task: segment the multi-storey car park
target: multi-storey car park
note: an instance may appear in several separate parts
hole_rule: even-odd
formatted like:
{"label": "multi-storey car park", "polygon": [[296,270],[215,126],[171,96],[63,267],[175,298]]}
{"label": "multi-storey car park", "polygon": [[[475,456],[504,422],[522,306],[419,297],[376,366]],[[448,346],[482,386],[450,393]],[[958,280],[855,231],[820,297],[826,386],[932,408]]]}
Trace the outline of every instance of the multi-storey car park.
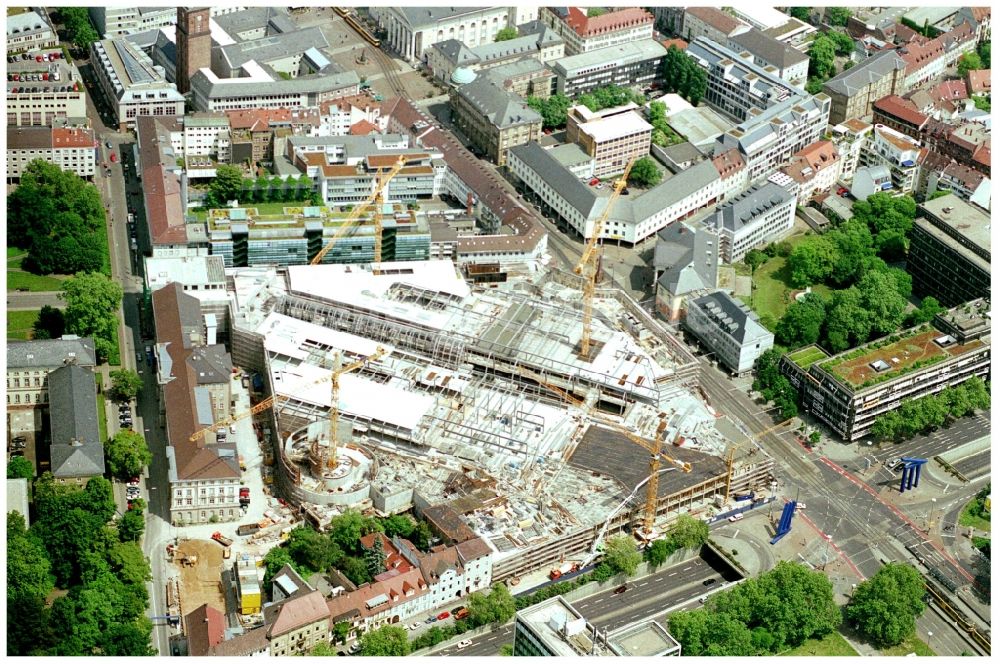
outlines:
{"label": "multi-storey car park", "polygon": [[[594,326],[595,351],[585,360],[577,352],[582,326],[576,280],[559,272],[494,289],[470,288],[450,261],[382,262],[376,275],[371,265],[329,265],[229,270],[233,363],[266,375],[266,386],[281,402],[265,425],[275,432],[275,482],[319,527],[346,507],[373,508],[384,515],[412,509],[430,516],[443,509],[468,532],[483,537],[494,552],[493,580],[505,580],[570,556],[584,556],[601,532],[616,532],[637,522],[643,513],[642,487],[649,474],[649,454],[619,431],[621,427],[648,439],[662,434],[674,459],[693,465],[690,473],[667,469],[660,478],[656,511],[660,526],[680,512],[694,511],[705,517],[720,495],[768,487],[773,462],[690,387],[698,369],[693,357],[625,295],[608,293],[599,301]],[[339,379],[337,454],[330,454],[331,367],[338,352],[344,365],[369,356],[374,359]]]}

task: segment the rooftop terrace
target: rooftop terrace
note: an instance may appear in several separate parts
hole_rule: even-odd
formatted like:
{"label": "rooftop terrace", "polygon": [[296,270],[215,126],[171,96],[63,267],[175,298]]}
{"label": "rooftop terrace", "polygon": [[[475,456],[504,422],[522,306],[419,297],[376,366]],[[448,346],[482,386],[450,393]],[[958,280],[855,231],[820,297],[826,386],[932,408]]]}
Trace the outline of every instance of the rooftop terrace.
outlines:
{"label": "rooftop terrace", "polygon": [[816,362],[825,358],[829,357],[829,354],[821,348],[815,345],[809,345],[787,354],[789,359],[802,369],[806,369]]}

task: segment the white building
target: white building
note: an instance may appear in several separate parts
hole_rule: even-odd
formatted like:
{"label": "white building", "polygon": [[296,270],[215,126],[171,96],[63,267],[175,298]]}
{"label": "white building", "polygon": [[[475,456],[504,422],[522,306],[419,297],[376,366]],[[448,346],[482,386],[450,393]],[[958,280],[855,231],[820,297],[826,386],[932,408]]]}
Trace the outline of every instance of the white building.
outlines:
{"label": "white building", "polygon": [[637,113],[638,106],[631,102],[624,106],[592,112],[585,106],[575,106],[570,108],[567,114],[567,140],[580,145],[584,152],[593,159],[593,177],[600,177],[623,172],[625,167],[631,160],[649,154],[651,139],[652,126]]}
{"label": "white building", "polygon": [[720,237],[720,256],[725,263],[735,263],[741,260],[749,250],[781,239],[791,231],[794,224],[796,199],[788,190],[770,181],[753,188],[720,206],[713,216],[708,217],[705,223],[715,227]]}
{"label": "white building", "polygon": [[6,52],[10,53],[54,47],[58,45],[58,38],[43,10],[32,10],[21,13],[6,16]]}
{"label": "white building", "polygon": [[750,25],[714,7],[687,7],[683,15],[683,22],[678,31],[690,42],[700,37],[704,37],[719,44],[726,44],[730,38],[752,29]]}
{"label": "white building", "polygon": [[790,164],[781,171],[797,183],[798,197],[798,204],[804,206],[808,203],[809,199],[818,192],[827,192],[834,186],[841,171],[840,160],[835,147],[831,141],[823,140],[805,147],[793,156]]}
{"label": "white building", "polygon": [[183,135],[180,156],[186,159],[193,157],[211,157],[221,163],[229,163],[231,154],[231,146],[230,123],[228,117],[221,113],[193,113],[185,116],[182,121],[183,127]]}
{"label": "white building", "polygon": [[840,160],[840,171],[837,177],[837,182],[849,183],[853,178],[859,162],[861,150],[873,128],[872,125],[857,118],[852,118],[840,124],[831,127],[832,138]]}
{"label": "white building", "polygon": [[[177,7],[123,7],[90,6],[89,10],[90,16],[100,35],[107,39],[175,25],[177,18]],[[210,8],[210,16],[217,16],[244,10],[247,7],[222,5]]]}
{"label": "white building", "polygon": [[773,346],[774,335],[761,325],[757,315],[744,304],[723,291],[718,291],[689,301],[684,326],[694,334],[702,344],[715,353],[716,358],[734,374],[741,375],[751,370],[757,358]]}
{"label": "white building", "polygon": [[185,111],[184,97],[177,90],[175,85],[167,82],[161,70],[154,66],[151,59],[134,45],[124,39],[119,38],[94,42],[91,47],[91,63],[106,100],[111,104],[115,119],[121,129],[134,128],[137,116],[155,116],[178,117],[183,116]]}
{"label": "white building", "polygon": [[310,76],[302,76],[289,80],[276,79],[253,60],[242,65],[242,76],[231,78],[221,78],[208,68],[202,68],[191,77],[192,100],[196,109],[204,111],[220,111],[244,109],[266,109],[315,107],[325,101],[358,94],[360,79],[356,71],[352,70],[344,72]]}
{"label": "white building", "polygon": [[926,157],[928,150],[920,147],[920,143],[908,136],[881,124],[876,124],[861,148],[859,162],[861,166],[876,166],[883,165],[889,168],[893,187],[903,193],[912,193],[917,185],[921,165]]}
{"label": "white building", "polygon": [[752,55],[754,63],[762,67],[773,67],[776,72],[777,76],[795,86],[803,87],[807,81],[809,58],[805,53],[757,29],[753,29],[736,35],[728,40],[726,47],[739,54],[746,52]]}
{"label": "white building", "polygon": [[636,7],[626,8],[611,8],[604,14],[594,17],[589,17],[586,12],[587,7],[544,7],[541,13],[541,18],[544,23],[557,32],[566,42],[566,54],[572,55],[632,42],[653,38],[654,16],[644,9]]}
{"label": "white building", "polygon": [[370,95],[361,94],[331,100],[320,104],[320,125],[318,131],[318,136],[341,136],[362,133],[362,129],[377,128],[378,133],[386,133],[387,118],[382,115],[382,105]]}
{"label": "white building", "polygon": [[557,77],[557,92],[572,97],[584,94],[608,85],[615,85],[624,87],[647,86],[660,77],[662,61],[668,50],[660,43],[651,39],[635,41],[565,57],[553,61],[552,68]]}
{"label": "white building", "polygon": [[6,84],[6,113],[8,126],[30,126],[51,125],[56,118],[84,118],[87,114],[85,87],[75,66],[69,64],[63,59],[41,66],[32,64],[8,64],[8,72],[21,78],[29,77],[34,78],[32,72],[45,71],[48,80],[8,80]]}
{"label": "white building", "polygon": [[41,159],[83,178],[92,178],[96,171],[96,153],[94,132],[88,128],[81,128],[30,126],[28,127],[9,127],[7,131],[7,175],[8,181],[19,179],[24,168],[27,164],[36,159]]}
{"label": "white building", "polygon": [[397,7],[381,6],[368,8],[368,12],[387,33],[383,42],[409,62],[420,61],[424,63],[427,50],[434,44],[454,38],[469,47],[473,47],[494,42],[496,35],[501,29],[518,25],[537,19],[538,7],[435,7],[402,5]]}

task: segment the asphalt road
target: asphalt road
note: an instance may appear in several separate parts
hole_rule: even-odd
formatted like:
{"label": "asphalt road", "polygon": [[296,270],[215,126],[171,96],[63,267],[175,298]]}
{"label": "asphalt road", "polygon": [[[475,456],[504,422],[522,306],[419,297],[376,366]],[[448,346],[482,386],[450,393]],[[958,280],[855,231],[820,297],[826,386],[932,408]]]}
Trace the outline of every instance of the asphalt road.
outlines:
{"label": "asphalt road", "polygon": [[7,310],[35,310],[39,309],[43,306],[49,306],[62,309],[66,306],[65,301],[60,298],[58,292],[7,292]]}
{"label": "asphalt road", "polygon": [[[628,581],[628,591],[617,596],[612,589],[572,602],[573,606],[594,626],[611,631],[629,623],[663,614],[671,609],[692,601],[705,594],[717,591],[723,587],[721,574],[700,557],[673,566],[651,575]],[[488,633],[471,638],[472,644],[461,651],[454,645],[433,653],[433,656],[496,656],[502,645],[512,643],[514,630],[511,623]],[[702,583],[709,578],[716,578],[716,583],[709,588]]]}
{"label": "asphalt road", "polygon": [[883,446],[877,456],[883,460],[900,456],[907,456],[931,459],[964,444],[990,435],[990,423],[988,413],[980,413],[974,416],[962,418],[954,422],[949,426],[925,435],[918,436],[906,442],[888,446]]}

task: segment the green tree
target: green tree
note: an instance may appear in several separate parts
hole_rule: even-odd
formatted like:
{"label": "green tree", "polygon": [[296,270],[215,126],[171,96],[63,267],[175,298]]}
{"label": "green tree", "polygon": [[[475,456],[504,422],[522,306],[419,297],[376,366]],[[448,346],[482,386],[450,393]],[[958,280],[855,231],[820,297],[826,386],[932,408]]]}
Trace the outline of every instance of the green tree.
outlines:
{"label": "green tree", "polygon": [[263,560],[265,569],[264,580],[265,587],[269,587],[272,579],[281,569],[284,565],[289,564],[296,568],[296,572],[300,571],[294,563],[287,547],[283,546],[278,546],[269,550]]}
{"label": "green tree", "polygon": [[91,24],[87,7],[61,7],[59,11],[59,16],[64,25],[69,40],[79,48],[84,49],[89,48],[92,43],[99,40],[100,36]]}
{"label": "green tree", "polygon": [[687,611],[677,611],[670,614],[668,618],[669,633],[682,645],[682,652],[687,656],[700,656],[704,655],[709,644],[715,640],[709,626],[709,613],[703,609]]}
{"label": "green tree", "polygon": [[854,40],[848,35],[844,33],[835,31],[831,31],[824,33],[834,44],[836,56],[848,56],[854,51],[855,45]]}
{"label": "green tree", "polygon": [[778,343],[789,348],[796,348],[815,343],[819,340],[823,324],[826,317],[826,304],[822,297],[815,293],[808,293],[799,300],[791,303],[775,328],[775,338]]}
{"label": "green tree", "polygon": [[353,555],[360,554],[361,550],[360,540],[362,536],[375,532],[382,532],[382,525],[374,519],[365,517],[355,510],[347,510],[341,515],[333,518],[328,527],[328,531],[331,540],[339,546],[343,551]]}
{"label": "green tree", "polygon": [[636,548],[634,541],[626,536],[620,535],[606,539],[604,546],[604,561],[617,573],[623,573],[629,576],[633,575],[642,559],[642,555]]}
{"label": "green tree", "polygon": [[409,654],[410,648],[406,631],[401,627],[390,625],[386,625],[376,630],[366,633],[359,640],[360,648],[359,655],[372,657],[379,656],[405,656]]}
{"label": "green tree", "polygon": [[991,58],[991,41],[987,40],[980,43],[977,47],[977,54],[979,55],[981,62],[985,64],[986,68],[990,68]]}
{"label": "green tree", "polygon": [[39,316],[33,324],[33,339],[58,339],[62,337],[65,331],[65,321],[63,313],[60,309],[47,305],[45,305],[40,308]]}
{"label": "green tree", "polygon": [[875,255],[873,236],[867,224],[860,220],[852,219],[829,231],[825,236],[832,242],[835,248],[835,253],[829,278],[833,284],[841,287],[855,282],[863,270],[867,260]]}
{"label": "green tree", "polygon": [[516,609],[515,602],[506,586],[501,583],[495,583],[488,593],[478,592],[472,594],[467,597],[467,608],[469,612],[468,622],[475,626],[504,623],[512,618]]}
{"label": "green tree", "polygon": [[145,522],[141,512],[133,510],[127,510],[117,523],[119,538],[122,542],[137,542],[142,536],[144,532]]}
{"label": "green tree", "polygon": [[134,623],[116,624],[111,626],[105,635],[102,644],[103,655],[110,657],[143,656],[155,656],[159,653],[150,645],[152,628],[152,623],[147,619],[143,618]]}
{"label": "green tree", "polygon": [[704,95],[707,88],[707,73],[699,67],[691,57],[672,45],[665,54],[662,66],[662,75],[665,91],[679,94],[688,100],[692,105],[696,105]]}
{"label": "green tree", "polygon": [[111,387],[108,394],[113,401],[120,403],[124,403],[136,398],[140,392],[143,386],[143,380],[136,372],[126,368],[110,371]]}
{"label": "green tree", "polygon": [[547,129],[556,129],[564,127],[567,121],[567,113],[569,108],[572,104],[571,100],[563,94],[555,94],[546,99],[541,99],[530,95],[526,100],[527,105],[537,112],[542,116],[543,123],[543,127]]}
{"label": "green tree", "polygon": [[130,430],[122,429],[105,444],[105,458],[108,471],[114,476],[123,479],[139,475],[152,462],[152,455],[145,440],[141,434]]}
{"label": "green tree", "polygon": [[750,268],[752,273],[768,261],[768,256],[763,252],[757,249],[750,249],[744,257],[743,262]]}
{"label": "green tree", "polygon": [[337,566],[343,557],[343,553],[338,545],[327,536],[316,531],[311,526],[298,526],[290,532],[287,546],[292,559],[296,563],[298,568],[315,572],[323,572],[331,566]]}
{"label": "green tree", "polygon": [[834,292],[827,310],[827,316],[825,324],[825,345],[835,353],[867,341],[871,334],[872,322],[871,318],[863,307],[861,294],[858,288],[853,287]]}
{"label": "green tree", "polygon": [[963,78],[970,71],[983,69],[983,63],[977,52],[969,52],[960,57],[958,62],[957,69],[958,75]]}
{"label": "green tree", "polygon": [[832,76],[833,71],[836,48],[835,42],[824,33],[815,39],[810,46],[808,53],[810,58],[809,69],[809,73],[814,76],[820,81],[824,81]]}
{"label": "green tree", "polygon": [[857,285],[859,296],[859,305],[868,319],[872,333],[880,335],[888,334],[898,329],[903,320],[906,306],[906,300],[898,291],[898,285],[896,279],[891,274],[876,272],[867,272],[859,281]]}
{"label": "green tree", "polygon": [[649,157],[642,157],[634,162],[628,176],[628,181],[646,187],[651,187],[659,184],[662,178],[662,174],[653,160]]}
{"label": "green tree", "polygon": [[830,24],[836,26],[846,26],[853,13],[848,7],[829,7],[826,12],[827,19]]}
{"label": "green tree", "polygon": [[709,535],[708,523],[685,514],[679,516],[666,532],[667,539],[678,549],[685,548],[699,548],[708,541]]}
{"label": "green tree", "polygon": [[385,563],[386,557],[381,537],[375,537],[372,547],[368,548],[364,553],[364,560],[370,575],[373,577],[386,571]]}
{"label": "green tree", "polygon": [[107,559],[114,575],[128,585],[133,586],[142,586],[152,579],[150,564],[138,544],[131,542],[114,543],[107,551]]}
{"label": "green tree", "polygon": [[420,550],[424,552],[428,551],[433,538],[433,534],[429,526],[426,521],[418,521],[410,538],[414,545]]}
{"label": "green tree", "polygon": [[798,288],[802,288],[825,281],[832,273],[834,262],[837,257],[836,248],[832,241],[824,236],[816,236],[807,238],[796,247],[788,258],[788,267],[790,271],[791,283]]}
{"label": "green tree", "polygon": [[64,281],[64,289],[60,296],[66,303],[65,313],[66,331],[83,337],[93,336],[98,356],[104,360],[108,359],[117,344],[118,310],[121,305],[123,293],[122,286],[100,273],[92,272],[79,274]]}
{"label": "green tree", "polygon": [[30,481],[35,477],[35,470],[33,464],[23,456],[18,456],[10,459],[7,466],[7,478],[10,479],[22,478]]}
{"label": "green tree", "polygon": [[925,608],[923,597],[925,592],[924,583],[919,572],[909,564],[892,562],[885,565],[871,578],[858,585],[845,610],[846,617],[854,623],[858,630],[879,647],[887,647],[897,645],[915,632],[915,619],[921,615]]}
{"label": "green tree", "polygon": [[360,585],[371,582],[373,579],[363,558],[352,556],[344,556],[340,561],[338,565],[341,572],[356,585]]}
{"label": "green tree", "polygon": [[671,545],[666,539],[657,539],[645,550],[644,557],[647,563],[654,568],[658,567],[663,564],[675,549]]}
{"label": "green tree", "polygon": [[513,644],[505,644],[501,646],[499,653],[500,656],[513,656]]}
{"label": "green tree", "polygon": [[413,532],[416,526],[413,520],[404,514],[395,514],[386,518],[381,521],[386,536],[390,537],[397,536],[403,538],[408,538]]}
{"label": "green tree", "polygon": [[40,540],[26,529],[24,517],[20,513],[12,511],[7,514],[7,601],[9,607],[19,602],[35,599],[44,599],[53,588],[53,581],[49,559],[44,546]]}
{"label": "green tree", "polygon": [[804,22],[809,22],[810,18],[810,7],[789,7],[789,15],[792,17]]}
{"label": "green tree", "polygon": [[495,42],[500,42],[515,39],[518,37],[517,27],[509,26],[498,31],[495,37]]}
{"label": "green tree", "polygon": [[226,164],[220,164],[217,168],[215,177],[212,181],[209,187],[209,191],[219,205],[224,205],[230,200],[239,199],[243,191],[243,177],[242,170],[237,166]]}

